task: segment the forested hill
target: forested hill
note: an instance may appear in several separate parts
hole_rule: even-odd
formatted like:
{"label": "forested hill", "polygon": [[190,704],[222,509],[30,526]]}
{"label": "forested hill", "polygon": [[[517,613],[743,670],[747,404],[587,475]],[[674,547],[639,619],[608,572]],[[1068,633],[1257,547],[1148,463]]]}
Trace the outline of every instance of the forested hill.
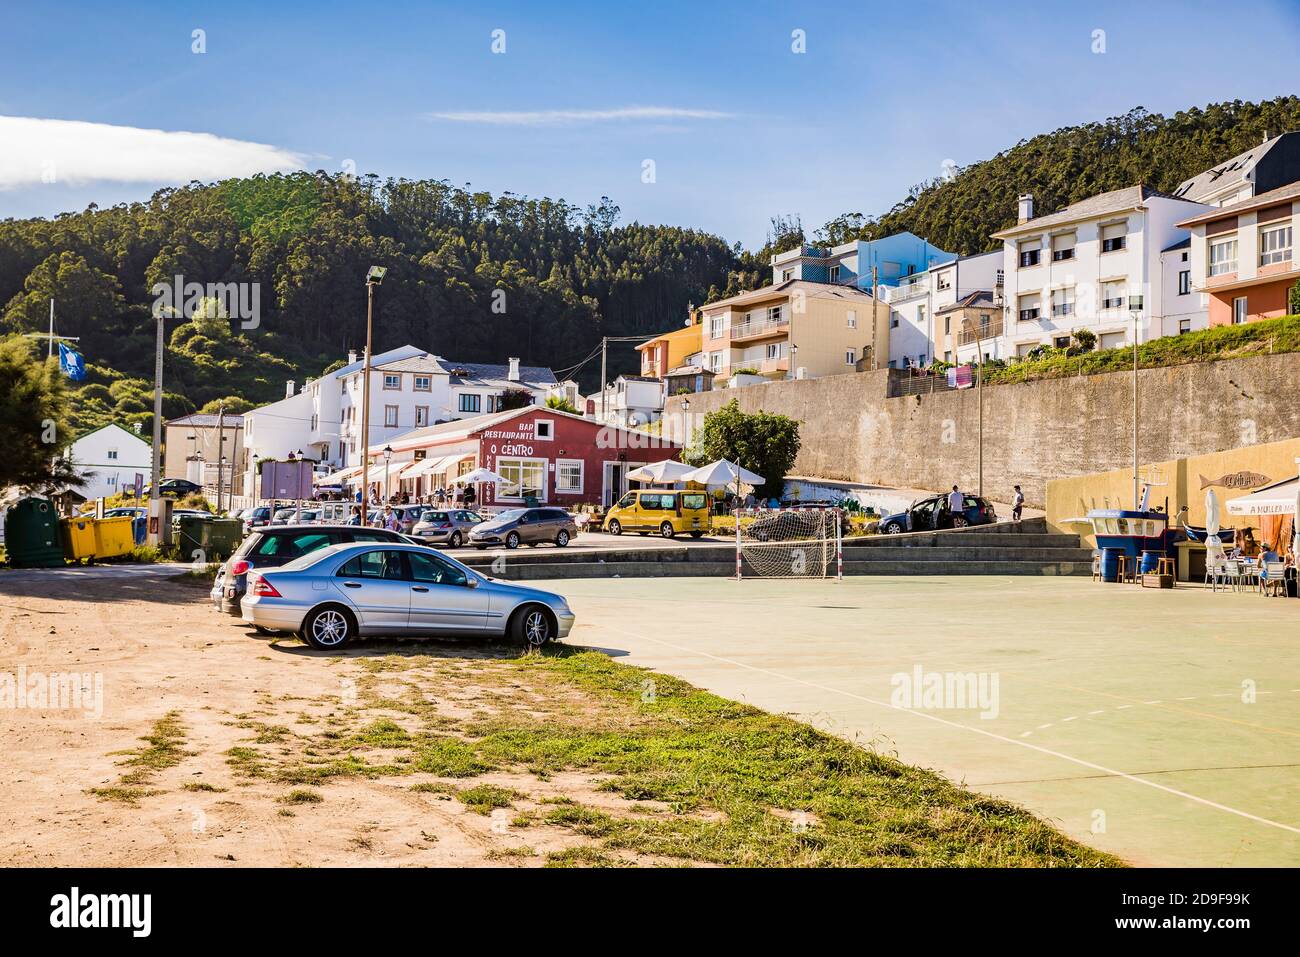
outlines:
{"label": "forested hill", "polygon": [[[457,360],[500,360],[511,355],[561,371],[585,358],[603,335],[653,335],[682,323],[689,302],[698,304],[769,281],[768,255],[805,239],[798,216],[775,215],[766,246],[750,253],[707,232],[671,226],[619,225],[619,208],[607,199],[584,210],[562,201],[475,192],[435,180],[380,180],[302,172],[161,190],[147,202],[39,219],[0,221],[0,335],[45,330],[50,297],[56,297],[58,332],[80,338],[91,376],[73,407],[77,429],[109,421],[150,423],[153,350],[152,286],[181,274],[188,282],[260,284],[260,324],[249,330],[218,315],[189,322],[169,320],[165,413],[170,417],[237,395],[256,404],[282,397],[285,380],[317,375],[365,342],[365,272],[372,263],[390,268],[379,298],[376,349],[412,342]],[[882,217],[846,213],[814,232],[813,240],[833,244],[909,230],[946,249],[968,254],[996,248],[989,234],[1015,221],[1017,195],[1030,191],[1041,214],[1094,194],[1143,182],[1164,190],[1281,132],[1300,129],[1300,97],[1285,97],[1257,104],[1232,101],[1163,117],[1138,108],[1123,116],[1040,135],[942,179],[921,184]],[[610,374],[636,369],[637,356],[628,343],[611,352]],[[586,389],[595,387],[599,367],[592,363],[579,376]]]}
{"label": "forested hill", "polygon": [[[607,200],[583,210],[561,201],[472,192],[440,181],[378,181],[317,173],[257,177],[160,191],[147,202],[40,219],[0,221],[0,331],[7,334],[46,330],[50,297],[56,298],[57,332],[78,337],[91,374],[75,410],[78,428],[108,420],[149,423],[155,327],[151,314],[153,284],[183,276],[188,283],[260,283],[260,324],[253,330],[218,314],[192,321],[168,320],[165,415],[171,417],[233,395],[258,403],[283,397],[285,380],[317,375],[365,342],[365,274],[372,263],[389,267],[378,301],[376,351],[411,342],[454,359],[503,361],[508,354],[561,371],[586,356],[602,335],[650,335],[682,323],[688,302],[704,303],[711,286],[750,264],[746,285],[758,281],[751,259],[712,234],[670,226],[618,225],[619,209]],[[613,371],[635,368],[638,358],[629,345],[610,357]],[[598,363],[584,369],[583,383],[594,388]]]}
{"label": "forested hill", "polygon": [[1260,143],[1265,137],[1300,129],[1300,97],[1290,96],[1258,103],[1234,101],[1179,112],[1167,117],[1140,109],[1104,121],[1059,129],[1021,142],[989,159],[954,171],[955,175],[922,183],[889,212],[875,219],[857,212],[842,215],[815,232],[816,241],[835,244],[858,238],[870,239],[908,229],[949,251],[970,254],[998,248],[990,234],[1015,222],[1018,194],[1033,193],[1036,211],[1043,215],[1095,194],[1142,183],[1169,192],[1185,180]]}

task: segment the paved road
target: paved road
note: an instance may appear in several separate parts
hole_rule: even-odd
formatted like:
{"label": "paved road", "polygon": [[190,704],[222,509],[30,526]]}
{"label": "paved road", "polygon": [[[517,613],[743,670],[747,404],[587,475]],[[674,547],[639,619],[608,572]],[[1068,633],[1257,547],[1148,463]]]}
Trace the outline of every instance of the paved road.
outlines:
{"label": "paved road", "polygon": [[[1295,653],[1295,601],[1185,587],[1164,591],[1071,578],[876,578],[812,582],[695,579],[554,581],[544,585],[568,596],[580,622],[569,641],[600,648],[627,662],[665,671],[721,694],[800,719],[1028,807],[1076,837],[1140,865],[1295,866],[1300,864],[1300,662]],[[988,707],[961,707],[958,699],[910,702],[898,697],[917,683],[959,674],[983,676],[995,693]]]}

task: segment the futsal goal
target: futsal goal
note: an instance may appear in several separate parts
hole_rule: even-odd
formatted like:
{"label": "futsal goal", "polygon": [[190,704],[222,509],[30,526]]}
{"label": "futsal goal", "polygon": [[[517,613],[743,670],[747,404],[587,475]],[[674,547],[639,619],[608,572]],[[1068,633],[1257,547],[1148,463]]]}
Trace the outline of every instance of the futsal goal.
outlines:
{"label": "futsal goal", "polygon": [[842,511],[837,508],[792,508],[763,510],[741,510],[736,513],[736,579],[740,580],[746,575],[763,578],[842,578]]}

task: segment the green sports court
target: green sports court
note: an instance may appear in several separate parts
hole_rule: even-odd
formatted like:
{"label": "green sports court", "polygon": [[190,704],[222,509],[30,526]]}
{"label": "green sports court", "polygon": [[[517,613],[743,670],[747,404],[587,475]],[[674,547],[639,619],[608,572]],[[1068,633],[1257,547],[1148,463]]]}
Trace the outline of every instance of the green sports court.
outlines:
{"label": "green sports court", "polygon": [[[571,580],[544,583],[568,597],[580,622],[568,642],[598,648],[628,663],[674,674],[722,695],[791,716],[1028,808],[1071,835],[1137,865],[1272,866],[1300,865],[1300,603],[1246,592],[1213,592],[1195,585],[1162,590],[1094,582],[1085,577],[872,577],[801,581],[700,578]],[[962,686],[985,692],[961,697]]]}

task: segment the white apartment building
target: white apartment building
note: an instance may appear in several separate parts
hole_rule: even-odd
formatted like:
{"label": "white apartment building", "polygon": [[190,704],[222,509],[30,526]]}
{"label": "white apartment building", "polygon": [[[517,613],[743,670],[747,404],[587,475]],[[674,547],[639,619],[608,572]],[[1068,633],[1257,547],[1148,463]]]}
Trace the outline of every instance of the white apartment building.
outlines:
{"label": "white apartment building", "polygon": [[992,235],[1003,242],[1004,302],[1002,356],[1023,356],[1038,345],[1068,347],[1074,330],[1085,328],[1096,334],[1098,348],[1118,347],[1133,342],[1133,312],[1138,313],[1138,342],[1176,333],[1184,322],[1198,328],[1207,322],[1192,303],[1175,293],[1181,253],[1176,247],[1188,234],[1175,223],[1209,207],[1139,185],[1090,197],[1051,215],[1034,217],[1032,196],[1021,196],[1018,224]]}
{"label": "white apartment building", "polygon": [[[514,357],[506,364],[463,363],[447,360],[409,344],[373,357],[370,378],[370,444],[381,445],[398,435],[417,428],[497,411],[498,400],[506,391],[521,390],[530,393],[534,403],[544,402],[549,394],[577,394],[574,383],[559,383],[549,368],[523,366]],[[357,462],[361,446],[364,361],[353,351],[343,367],[305,384],[298,392],[293,381],[287,382],[285,399],[244,413],[243,489],[252,489],[257,459],[286,459],[291,452],[338,469]]]}
{"label": "white apartment building", "polygon": [[595,396],[595,414],[597,419],[607,424],[625,428],[638,428],[661,418],[664,406],[665,388],[663,380],[651,377],[631,375],[620,375],[615,381]]}
{"label": "white apartment building", "polygon": [[136,474],[143,475],[145,485],[150,481],[152,466],[152,446],[135,433],[115,424],[110,424],[83,435],[72,443],[65,455],[87,484],[76,490],[88,499],[111,496],[133,488]]}
{"label": "white apartment building", "polygon": [[[950,307],[980,291],[992,299],[1003,268],[1003,254],[999,251],[973,256],[959,257],[904,278],[895,287],[881,286],[881,299],[889,304],[888,363],[890,368],[927,367],[936,358],[947,362],[960,361],[961,345],[956,341],[961,329],[953,326],[958,320]],[[992,357],[997,357],[996,341],[991,348]],[[975,350],[972,346],[965,350],[973,359]]]}

